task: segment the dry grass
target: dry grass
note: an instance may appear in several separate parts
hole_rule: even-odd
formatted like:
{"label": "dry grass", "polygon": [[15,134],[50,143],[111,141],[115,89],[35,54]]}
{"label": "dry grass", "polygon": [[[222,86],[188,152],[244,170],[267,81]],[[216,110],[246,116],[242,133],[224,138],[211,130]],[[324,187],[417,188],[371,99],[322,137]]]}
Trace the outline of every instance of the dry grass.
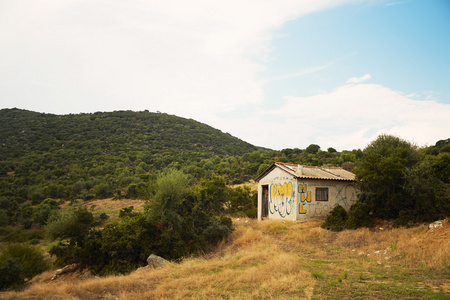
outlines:
{"label": "dry grass", "polygon": [[247,186],[253,191],[257,191],[258,189],[258,183],[253,180],[251,180],[249,181],[241,184],[237,184],[230,186],[233,188]]}
{"label": "dry grass", "polygon": [[[86,205],[87,209],[92,212],[94,216],[100,215],[101,213],[105,213],[112,219],[116,219],[119,215],[121,209],[126,207],[133,206],[133,212],[143,212],[146,201],[137,199],[126,199],[112,200],[110,197],[109,199],[105,199],[91,200],[86,202],[79,200],[79,204]],[[64,209],[69,205],[70,201],[66,201],[61,207]]]}
{"label": "dry grass", "polygon": [[114,276],[103,278],[84,278],[79,272],[50,282],[51,272],[38,275],[24,291],[1,293],[0,299],[125,299],[321,299],[337,298],[352,299],[376,298],[381,299],[397,297],[415,299],[449,297],[450,253],[450,225],[447,219],[444,223],[444,227],[431,232],[426,226],[378,231],[366,229],[336,233],[327,231],[319,227],[319,223],[295,223],[275,221],[258,222],[254,220],[241,219],[234,222],[235,230],[229,240],[221,245],[213,252],[202,257],[188,258],[178,264],[171,263],[160,269],[155,270],[143,268],[125,276]]}
{"label": "dry grass", "polygon": [[133,206],[133,212],[142,212],[144,208],[145,202],[144,200],[132,199],[123,199],[117,200],[105,199],[100,200],[93,200],[86,202],[86,206],[92,211],[94,215],[96,214],[105,213],[111,217],[111,219],[117,218],[121,209],[126,207]]}

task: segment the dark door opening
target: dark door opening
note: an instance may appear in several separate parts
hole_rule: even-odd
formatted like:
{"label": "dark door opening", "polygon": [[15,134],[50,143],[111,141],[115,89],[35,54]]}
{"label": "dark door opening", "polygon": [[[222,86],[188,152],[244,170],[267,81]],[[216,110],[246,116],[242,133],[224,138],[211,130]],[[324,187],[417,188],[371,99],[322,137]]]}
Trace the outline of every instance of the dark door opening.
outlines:
{"label": "dark door opening", "polygon": [[268,210],[269,204],[268,206],[269,198],[269,186],[267,185],[262,185],[262,201],[261,203],[262,207],[261,214],[261,218],[265,218],[268,217]]}

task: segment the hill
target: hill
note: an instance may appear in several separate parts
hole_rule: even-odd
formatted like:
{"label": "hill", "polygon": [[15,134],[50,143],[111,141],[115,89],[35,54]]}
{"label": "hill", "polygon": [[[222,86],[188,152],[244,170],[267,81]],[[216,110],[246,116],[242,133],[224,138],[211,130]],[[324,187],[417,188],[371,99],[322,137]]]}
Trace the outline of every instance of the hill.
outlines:
{"label": "hill", "polygon": [[196,121],[162,113],[122,111],[108,112],[99,112],[90,114],[62,115],[45,114],[17,109],[1,109],[0,114],[0,140],[4,141],[0,146],[0,160],[16,159],[31,152],[56,152],[66,149],[75,149],[86,155],[116,155],[124,151],[147,151],[153,154],[163,150],[191,151],[217,154],[240,155],[257,150],[258,148],[231,135]]}
{"label": "hill", "polygon": [[84,199],[103,198],[125,194],[129,197],[147,198],[144,187],[138,188],[134,186],[128,191],[131,184],[148,183],[149,175],[164,168],[178,168],[198,179],[210,176],[213,172],[226,175],[230,182],[239,183],[249,179],[255,174],[261,161],[251,166],[249,161],[243,162],[240,157],[256,152],[266,153],[269,158],[273,151],[260,149],[231,135],[196,121],[162,113],[122,111],[72,115],[60,115],[46,114],[16,109],[1,109],[0,114],[0,175],[2,179],[3,196],[39,202],[46,198]]}
{"label": "hill", "polygon": [[258,221],[247,219],[234,219],[234,231],[227,242],[222,243],[215,251],[202,257],[187,258],[179,263],[170,263],[160,269],[141,268],[125,276],[95,277],[83,271],[61,276],[52,282],[53,271],[36,276],[23,291],[1,293],[0,298],[5,299],[177,299],[364,299],[448,299],[450,292],[450,223],[445,219],[442,228],[431,230],[425,225],[413,228],[390,228],[383,223],[372,229],[347,230],[337,233],[324,230],[315,223],[287,223],[279,221]]}

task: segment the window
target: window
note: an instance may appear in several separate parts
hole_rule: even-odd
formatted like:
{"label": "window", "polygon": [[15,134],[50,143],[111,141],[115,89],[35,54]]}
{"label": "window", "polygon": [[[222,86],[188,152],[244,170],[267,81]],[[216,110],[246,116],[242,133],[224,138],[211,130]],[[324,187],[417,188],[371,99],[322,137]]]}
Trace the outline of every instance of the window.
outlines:
{"label": "window", "polygon": [[316,188],[316,194],[315,192],[316,197],[316,201],[328,201],[328,188]]}

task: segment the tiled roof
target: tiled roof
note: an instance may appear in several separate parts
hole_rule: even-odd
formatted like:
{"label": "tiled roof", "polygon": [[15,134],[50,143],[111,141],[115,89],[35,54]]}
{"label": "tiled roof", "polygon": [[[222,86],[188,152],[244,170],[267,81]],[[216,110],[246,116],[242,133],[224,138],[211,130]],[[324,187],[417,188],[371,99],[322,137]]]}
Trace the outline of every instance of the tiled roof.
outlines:
{"label": "tiled roof", "polygon": [[258,181],[274,168],[278,167],[292,175],[297,178],[312,179],[340,180],[349,181],[355,181],[355,174],[344,169],[340,167],[324,167],[308,166],[292,164],[285,163],[279,162],[274,162],[270,167],[257,177],[256,181]]}

